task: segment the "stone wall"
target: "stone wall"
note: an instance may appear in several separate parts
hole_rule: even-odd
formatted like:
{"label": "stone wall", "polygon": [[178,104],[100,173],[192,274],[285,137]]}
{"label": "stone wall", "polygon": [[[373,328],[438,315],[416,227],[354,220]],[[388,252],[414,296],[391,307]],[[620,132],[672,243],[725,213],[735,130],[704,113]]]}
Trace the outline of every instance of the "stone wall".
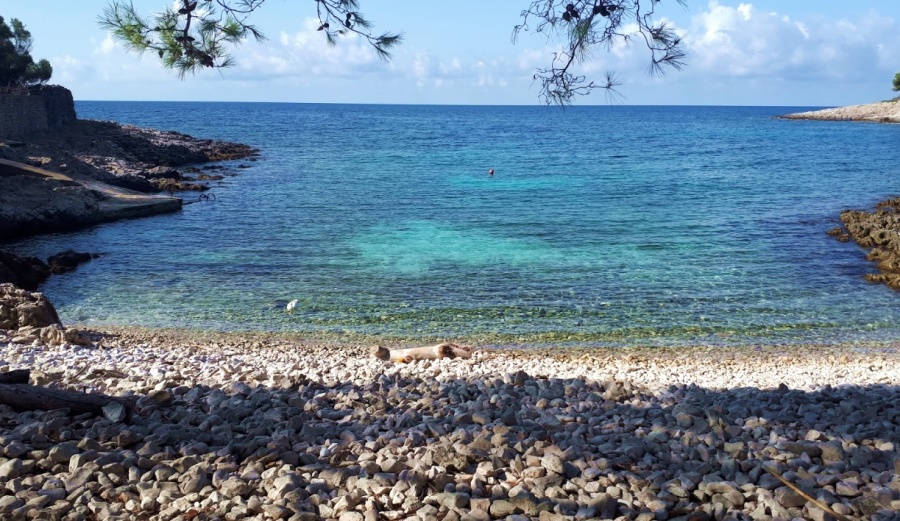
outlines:
{"label": "stone wall", "polygon": [[38,86],[29,88],[0,90],[0,138],[13,139],[20,139],[31,133],[60,128],[72,123],[76,120],[76,115],[71,91],[61,86]]}

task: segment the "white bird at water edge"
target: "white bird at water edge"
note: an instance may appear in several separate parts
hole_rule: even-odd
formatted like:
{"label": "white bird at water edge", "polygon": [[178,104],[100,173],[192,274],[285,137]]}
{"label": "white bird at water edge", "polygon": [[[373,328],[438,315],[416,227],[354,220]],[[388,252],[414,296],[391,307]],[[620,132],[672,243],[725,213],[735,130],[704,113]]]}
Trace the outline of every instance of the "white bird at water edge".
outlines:
{"label": "white bird at water edge", "polygon": [[298,302],[298,300],[296,299],[294,299],[287,304],[286,309],[288,311],[292,311],[296,306]]}

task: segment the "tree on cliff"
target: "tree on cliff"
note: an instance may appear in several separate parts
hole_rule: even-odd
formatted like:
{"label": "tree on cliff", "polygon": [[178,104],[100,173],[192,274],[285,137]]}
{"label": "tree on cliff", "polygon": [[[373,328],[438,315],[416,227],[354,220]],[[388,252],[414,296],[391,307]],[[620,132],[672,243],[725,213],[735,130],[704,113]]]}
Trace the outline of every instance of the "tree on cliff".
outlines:
{"label": "tree on cliff", "polygon": [[893,90],[896,91],[900,91],[900,73],[897,73],[894,78],[893,81]]}
{"label": "tree on cliff", "polygon": [[[596,49],[610,50],[613,46],[637,39],[645,44],[650,54],[649,73],[662,75],[668,66],[679,71],[684,64],[685,54],[680,37],[666,21],[655,21],[655,10],[662,0],[534,0],[520,13],[521,21],[513,29],[514,41],[521,33],[531,31],[544,35],[550,40],[562,39],[562,48],[552,55],[550,66],[535,71],[534,80],[541,85],[540,97],[548,104],[570,104],[577,95],[585,95],[598,88],[611,91],[622,82],[615,73],[609,72],[600,80],[591,80],[577,72],[577,66]],[[258,41],[265,38],[258,29],[248,23],[249,16],[264,4],[266,0],[175,0],[160,13],[148,18],[139,14],[130,2],[112,0],[100,18],[100,24],[131,50],[140,54],[149,51],[156,53],[164,67],[174,70],[182,78],[201,69],[227,67],[235,63],[228,50],[250,37]],[[374,34],[372,23],[360,14],[358,0],[314,0],[320,29],[329,44],[335,44],[341,36],[355,34],[367,40],[380,58],[390,59],[390,51],[402,41],[402,35],[394,33]],[[686,0],[668,0],[683,6]]]}
{"label": "tree on cliff", "polygon": [[11,19],[10,26],[6,24],[2,16],[0,16],[0,86],[6,86],[19,85],[24,86],[47,83],[52,74],[52,68],[49,62],[43,59],[35,63],[30,54],[32,45],[31,34],[18,19]]}

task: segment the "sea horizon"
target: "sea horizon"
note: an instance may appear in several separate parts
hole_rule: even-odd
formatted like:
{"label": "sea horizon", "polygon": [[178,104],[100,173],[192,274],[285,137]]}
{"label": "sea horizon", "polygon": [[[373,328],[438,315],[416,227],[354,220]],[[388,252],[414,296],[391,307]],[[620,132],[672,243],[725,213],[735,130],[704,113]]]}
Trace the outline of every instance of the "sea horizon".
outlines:
{"label": "sea horizon", "polygon": [[616,108],[637,107],[660,108],[666,107],[681,108],[785,108],[811,110],[839,107],[841,104],[827,105],[781,105],[759,104],[754,105],[678,104],[640,104],[618,103],[577,103],[569,105],[550,105],[540,102],[533,104],[482,104],[460,103],[368,103],[346,102],[315,102],[293,101],[235,100],[107,100],[96,99],[74,99],[76,105],[80,103],[118,103],[199,104],[279,104],[290,105],[349,106],[424,107],[471,107],[475,108],[508,107],[519,107],[523,108],[540,107],[545,107],[550,110],[566,110],[584,108],[596,108],[605,107]]}

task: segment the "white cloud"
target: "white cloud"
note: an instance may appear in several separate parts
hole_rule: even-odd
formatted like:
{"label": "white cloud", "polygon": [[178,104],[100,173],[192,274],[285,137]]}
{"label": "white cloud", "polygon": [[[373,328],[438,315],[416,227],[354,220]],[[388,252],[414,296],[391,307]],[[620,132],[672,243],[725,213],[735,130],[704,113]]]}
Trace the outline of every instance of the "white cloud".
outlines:
{"label": "white cloud", "polygon": [[117,45],[113,38],[111,34],[107,34],[105,39],[101,43],[99,47],[95,52],[104,55],[108,55],[113,53],[116,49]]}
{"label": "white cloud", "polygon": [[364,75],[386,70],[389,66],[381,61],[365,40],[353,34],[338,38],[338,44],[333,46],[328,45],[324,34],[317,30],[319,22],[311,18],[305,20],[299,30],[293,33],[281,32],[277,39],[259,44],[253,43],[245,43],[234,52],[237,64],[234,70],[228,71],[229,77],[246,81],[257,79],[262,80],[273,77],[292,77],[306,81],[311,81],[313,76],[343,77]]}
{"label": "white cloud", "polygon": [[784,80],[850,81],[888,71],[897,64],[889,64],[890,57],[900,51],[900,39],[897,35],[897,25],[894,20],[871,12],[856,20],[795,20],[775,12],[761,12],[753,8],[752,4],[740,4],[736,9],[711,1],[706,11],[694,17],[685,41],[689,53],[689,68],[692,75],[702,75],[714,78],[769,78]]}

